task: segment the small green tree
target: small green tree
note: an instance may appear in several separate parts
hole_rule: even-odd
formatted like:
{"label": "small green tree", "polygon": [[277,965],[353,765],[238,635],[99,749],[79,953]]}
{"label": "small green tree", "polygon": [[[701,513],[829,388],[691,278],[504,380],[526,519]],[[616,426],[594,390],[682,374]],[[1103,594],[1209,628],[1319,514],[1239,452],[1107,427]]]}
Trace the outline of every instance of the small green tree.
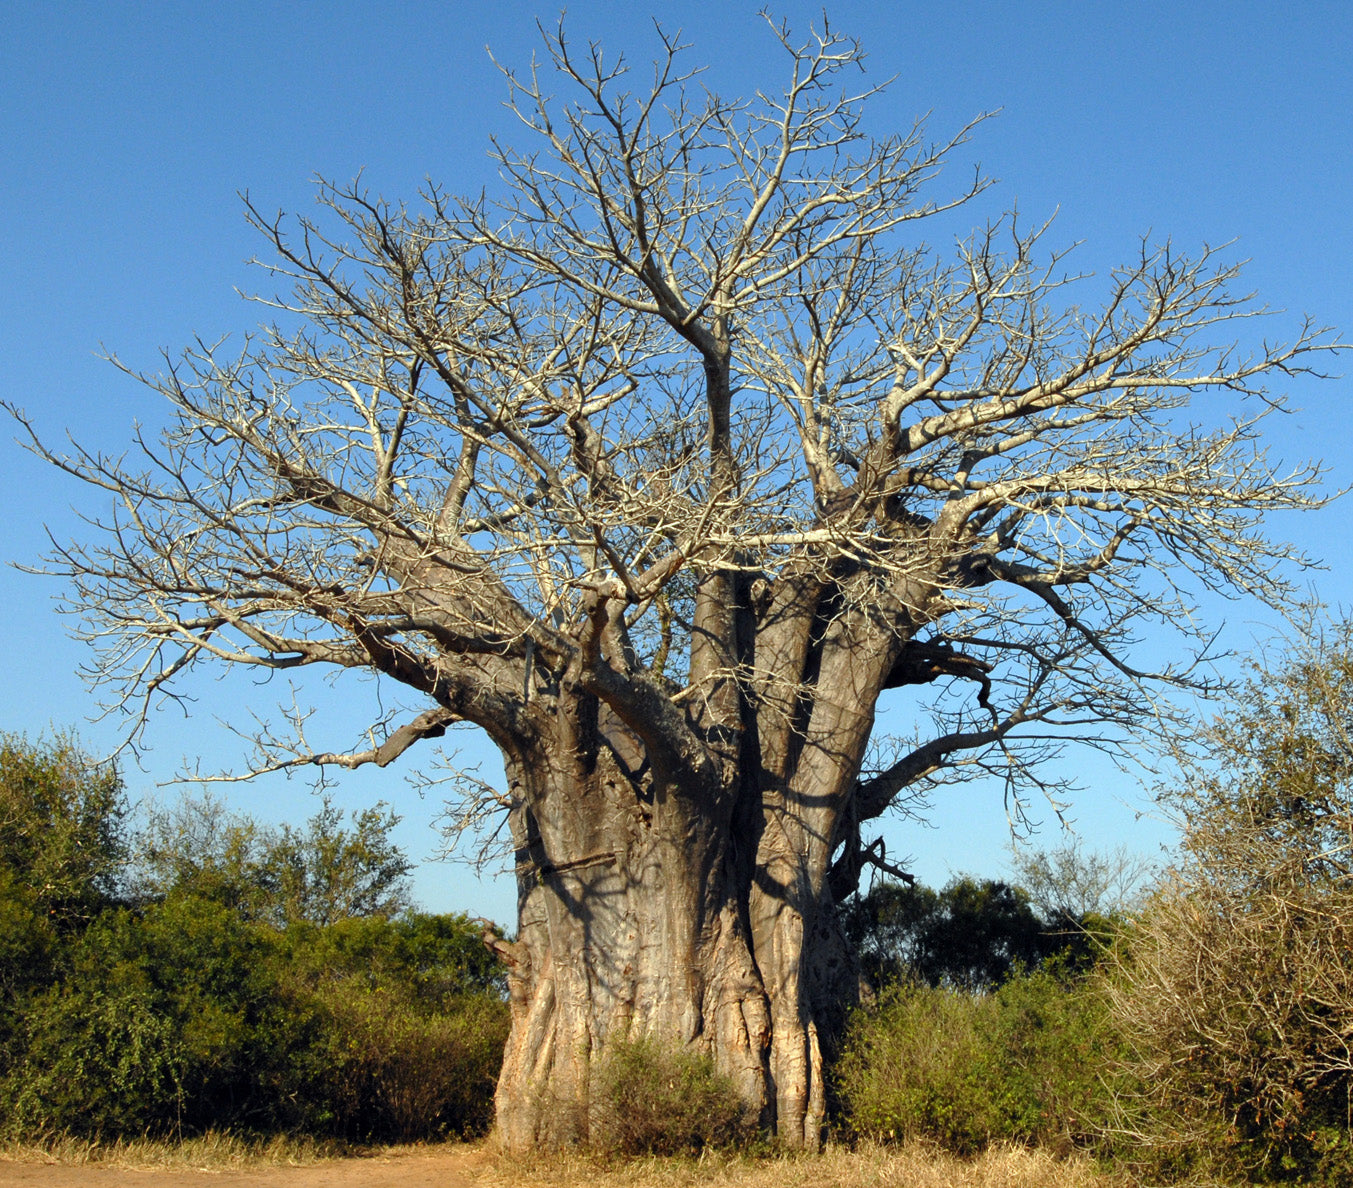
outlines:
{"label": "small green tree", "polygon": [[198,797],[185,795],[173,805],[150,807],[139,831],[131,883],[139,903],[160,902],[176,891],[203,895],[253,919],[264,912],[273,895],[264,871],[264,829],[246,815],[231,810],[223,801],[208,794]]}
{"label": "small green tree", "polygon": [[410,907],[408,875],[413,866],[390,835],[400,818],[381,803],[353,814],[349,827],[344,827],[344,811],[327,799],[304,827],[264,826],[210,796],[183,798],[177,805],[152,812],[141,836],[138,885],[144,899],[162,898],[172,888],[191,887],[252,917],[279,926],[305,921],[323,926],[343,919],[377,916],[388,919]]}
{"label": "small green tree", "polygon": [[116,768],[91,761],[70,735],[58,735],[47,743],[31,743],[19,735],[0,734],[0,878],[9,886],[8,896],[27,895],[34,910],[57,926],[87,920],[115,894],[126,847],[124,826],[127,809],[124,787]]}
{"label": "small green tree", "polygon": [[17,1033],[29,997],[54,979],[71,937],[118,893],[125,846],[124,826],[126,804],[123,787],[115,767],[93,763],[69,734],[33,744],[19,735],[0,734],[0,1076],[12,1065]]}
{"label": "small green tree", "polygon": [[1182,778],[1162,796],[1179,818],[1183,834],[1180,854],[1118,958],[1112,990],[1115,1013],[1132,1042],[1132,1065],[1144,1088],[1142,1098],[1124,1104],[1144,1139],[1173,1158],[1203,1147],[1222,1152],[1233,1168],[1272,1177],[1326,1176],[1345,1184],[1353,1174],[1349,1121],[1353,1114],[1353,736],[1353,622],[1346,620],[1293,644],[1278,667],[1256,661],[1253,676],[1221,717],[1200,726],[1196,751],[1184,758]]}
{"label": "small green tree", "polygon": [[390,918],[410,906],[408,875],[413,865],[389,836],[400,818],[382,804],[354,813],[349,828],[343,828],[344,813],[327,799],[302,831],[285,824],[265,837],[262,870],[274,894],[273,912],[284,922],[306,920],[323,926],[344,919],[367,917]]}
{"label": "small green tree", "polygon": [[1087,971],[1108,953],[1110,946],[1118,940],[1133,914],[1141,907],[1154,869],[1149,860],[1121,846],[1107,852],[1087,851],[1074,839],[1047,851],[1015,847],[1011,865],[1015,878],[1042,924],[1046,956],[1063,976]]}

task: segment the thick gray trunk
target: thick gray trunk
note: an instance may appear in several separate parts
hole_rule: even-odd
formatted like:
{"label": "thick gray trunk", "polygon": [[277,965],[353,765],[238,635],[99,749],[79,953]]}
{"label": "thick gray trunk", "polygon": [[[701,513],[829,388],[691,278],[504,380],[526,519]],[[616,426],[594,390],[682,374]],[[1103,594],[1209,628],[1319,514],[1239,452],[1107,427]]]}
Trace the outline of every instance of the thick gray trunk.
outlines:
{"label": "thick gray trunk", "polygon": [[647,1037],[704,1051],[736,1085],[750,1118],[792,1147],[817,1147],[824,1119],[823,1031],[835,1030],[843,1016],[842,987],[853,989],[852,977],[833,978],[829,965],[846,966],[841,949],[804,941],[831,931],[821,909],[805,903],[813,880],[788,856],[744,879],[725,841],[683,821],[662,825],[663,804],[636,814],[601,776],[580,796],[574,788],[568,822],[542,830],[539,817],[524,808],[517,813],[520,931],[509,951],[512,1027],[497,1093],[497,1133],[510,1151],[587,1142],[594,1128],[591,1079],[612,1039]]}
{"label": "thick gray trunk", "polygon": [[[832,624],[803,678],[762,681],[746,701],[732,675],[728,647],[703,658],[711,671],[700,717],[689,726],[720,759],[706,770],[663,770],[681,762],[676,746],[659,760],[615,714],[582,693],[559,691],[553,708],[535,720],[552,722],[528,752],[508,760],[519,897],[520,936],[510,950],[513,1024],[497,1094],[498,1139],[510,1150],[586,1142],[595,1130],[592,1078],[616,1038],[651,1038],[705,1052],[737,1086],[749,1115],[791,1147],[817,1147],[827,1104],[823,1063],[857,983],[838,931],[827,875],[842,813],[849,800],[872,725],[872,708],[895,649],[873,647],[858,621]],[[786,611],[786,639],[809,632],[808,613],[791,604]]]}
{"label": "thick gray trunk", "polygon": [[[525,802],[514,813],[520,921],[519,939],[509,949],[512,1026],[497,1094],[498,1140],[511,1150],[586,1142],[594,1124],[590,1081],[611,1040],[646,1037],[710,1053],[718,1069],[734,1080],[750,1114],[766,1125],[774,1121],[767,1076],[772,1030],[767,992],[751,953],[726,836],[697,827],[678,798],[659,795],[637,806],[629,782],[607,760],[598,764],[585,787],[552,784],[575,773],[536,769],[513,789]],[[560,796],[568,811],[543,812]]]}

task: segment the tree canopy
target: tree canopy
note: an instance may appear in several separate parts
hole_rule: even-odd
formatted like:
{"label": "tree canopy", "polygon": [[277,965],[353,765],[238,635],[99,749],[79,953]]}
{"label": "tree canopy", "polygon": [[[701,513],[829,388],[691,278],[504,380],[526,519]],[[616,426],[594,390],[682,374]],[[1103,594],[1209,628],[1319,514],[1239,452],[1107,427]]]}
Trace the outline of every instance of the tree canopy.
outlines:
{"label": "tree canopy", "polygon": [[1033,968],[1066,945],[1067,937],[1053,934],[1033,912],[1025,889],[996,880],[956,877],[938,891],[923,885],[883,881],[845,908],[842,925],[859,952],[861,970],[878,987],[910,980],[936,987],[973,992],[991,991],[1015,973]]}

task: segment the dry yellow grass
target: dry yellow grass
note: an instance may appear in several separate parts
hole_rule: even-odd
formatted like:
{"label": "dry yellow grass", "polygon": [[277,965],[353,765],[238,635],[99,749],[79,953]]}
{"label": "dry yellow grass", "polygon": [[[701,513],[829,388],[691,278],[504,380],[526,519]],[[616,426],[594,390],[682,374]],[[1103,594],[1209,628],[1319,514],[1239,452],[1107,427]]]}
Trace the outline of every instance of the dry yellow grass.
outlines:
{"label": "dry yellow grass", "polygon": [[713,1155],[696,1160],[641,1160],[609,1163],[581,1156],[562,1156],[523,1162],[500,1157],[488,1162],[474,1178],[488,1188],[867,1188],[1131,1188],[1132,1180],[1097,1170],[1085,1157],[1058,1159],[1043,1151],[1015,1147],[990,1150],[975,1159],[961,1159],[930,1147],[912,1145],[901,1147],[830,1148],[822,1154],[759,1159]]}
{"label": "dry yellow grass", "polygon": [[94,1165],[135,1170],[168,1169],[218,1171],[269,1166],[303,1166],[353,1153],[349,1148],[312,1139],[277,1136],[263,1138],[242,1136],[225,1132],[209,1132],[201,1136],[175,1141],[152,1139],[119,1139],[108,1142],[62,1135],[30,1141],[9,1141],[0,1143],[0,1160],[30,1163],[55,1163],[74,1166]]}
{"label": "dry yellow grass", "polygon": [[478,1144],[358,1148],[286,1138],[254,1139],[218,1132],[177,1143],[152,1140],[121,1140],[107,1144],[59,1137],[41,1143],[0,1143],[0,1161],[185,1173],[312,1166],[338,1159],[325,1174],[345,1183],[370,1173],[359,1170],[366,1159],[380,1164],[415,1154],[446,1160],[458,1183],[473,1183],[479,1188],[1135,1188],[1131,1179],[1098,1171],[1083,1157],[1059,1159],[1045,1152],[1015,1147],[993,1150],[973,1159],[961,1159],[927,1146],[832,1148],[820,1155],[765,1157],[711,1154],[698,1159],[601,1160],[583,1155],[542,1156],[525,1162],[494,1154]]}

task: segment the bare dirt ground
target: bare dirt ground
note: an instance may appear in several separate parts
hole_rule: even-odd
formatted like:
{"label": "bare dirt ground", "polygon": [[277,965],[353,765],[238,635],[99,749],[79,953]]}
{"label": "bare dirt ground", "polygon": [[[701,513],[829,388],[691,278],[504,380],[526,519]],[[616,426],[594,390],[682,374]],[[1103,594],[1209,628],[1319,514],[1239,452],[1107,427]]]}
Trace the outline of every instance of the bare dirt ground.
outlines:
{"label": "bare dirt ground", "polygon": [[18,1188],[435,1188],[472,1188],[474,1173],[484,1167],[488,1158],[478,1147],[425,1148],[412,1148],[360,1158],[333,1159],[300,1166],[271,1165],[237,1169],[145,1168],[115,1167],[98,1164],[69,1164],[0,1160],[0,1186]]}

